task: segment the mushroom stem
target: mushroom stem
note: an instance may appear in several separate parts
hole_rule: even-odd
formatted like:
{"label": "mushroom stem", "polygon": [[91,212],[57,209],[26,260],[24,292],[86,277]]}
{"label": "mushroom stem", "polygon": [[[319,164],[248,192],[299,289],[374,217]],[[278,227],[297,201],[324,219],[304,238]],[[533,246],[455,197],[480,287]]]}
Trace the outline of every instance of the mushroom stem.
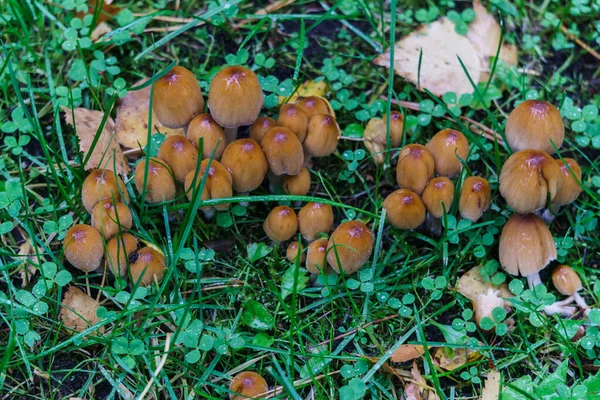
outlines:
{"label": "mushroom stem", "polygon": [[560,205],[551,204],[550,208],[546,208],[540,216],[544,221],[548,224],[554,220],[556,216],[556,215],[560,209]]}
{"label": "mushroom stem", "polygon": [[534,290],[535,286],[542,283],[538,271],[538,273],[533,274],[526,277],[528,282],[528,285],[531,290]]}
{"label": "mushroom stem", "polygon": [[206,219],[207,220],[211,220],[215,215],[215,209],[212,207],[207,207],[202,209],[204,215]]}
{"label": "mushroom stem", "polygon": [[587,316],[589,313],[589,308],[587,304],[581,295],[577,292],[575,292],[572,297],[580,308],[583,310],[585,315]]}
{"label": "mushroom stem", "polygon": [[281,188],[283,184],[283,177],[281,176],[276,175],[271,171],[267,172],[267,176],[269,184],[269,191],[272,193],[281,193],[282,189]]}
{"label": "mushroom stem", "polygon": [[427,227],[428,227],[433,235],[437,237],[440,237],[442,233],[442,225],[441,220],[442,219],[433,217],[428,211],[426,219],[426,223]]}
{"label": "mushroom stem", "polygon": [[[237,194],[241,197],[244,197],[249,196],[249,192],[240,192]],[[248,207],[249,206],[249,202],[243,201],[239,203],[239,204],[244,207]]]}
{"label": "mushroom stem", "polygon": [[228,144],[236,140],[237,138],[238,128],[236,127],[232,128],[224,128],[224,131],[226,139],[227,144]]}
{"label": "mushroom stem", "polygon": [[566,306],[562,306],[557,303],[553,303],[552,305],[544,307],[544,312],[548,315],[556,314],[557,313],[567,317],[572,316],[575,312],[576,311],[575,307]]}
{"label": "mushroom stem", "polygon": [[307,168],[312,168],[313,164],[312,159],[312,155],[310,155],[305,149],[304,151],[304,157],[303,166]]}

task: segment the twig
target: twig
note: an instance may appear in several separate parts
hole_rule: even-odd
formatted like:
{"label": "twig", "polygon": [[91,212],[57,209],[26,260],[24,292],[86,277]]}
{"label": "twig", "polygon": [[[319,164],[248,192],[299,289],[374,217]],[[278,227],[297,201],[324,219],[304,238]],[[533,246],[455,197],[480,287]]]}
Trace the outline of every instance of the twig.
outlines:
{"label": "twig", "polygon": [[166,338],[164,354],[160,361],[160,362],[153,374],[150,381],[148,383],[139,397],[138,400],[143,400],[145,396],[149,391],[153,384],[155,379],[158,375],[162,369],[165,364],[168,357],[168,352],[170,347],[171,333],[167,333]]}
{"label": "twig", "polygon": [[563,24],[561,24],[560,27],[561,31],[571,40],[573,41],[597,59],[600,60],[600,54],[593,49],[584,42],[568,31],[567,27]]}
{"label": "twig", "polygon": [[329,342],[338,340],[355,333],[360,329],[362,330],[371,325],[380,323],[389,320],[397,318],[401,315],[395,314],[390,316],[389,316],[369,322],[363,325],[358,328],[353,329],[337,336],[332,339],[327,340],[310,347],[310,349],[324,345],[329,343]]}

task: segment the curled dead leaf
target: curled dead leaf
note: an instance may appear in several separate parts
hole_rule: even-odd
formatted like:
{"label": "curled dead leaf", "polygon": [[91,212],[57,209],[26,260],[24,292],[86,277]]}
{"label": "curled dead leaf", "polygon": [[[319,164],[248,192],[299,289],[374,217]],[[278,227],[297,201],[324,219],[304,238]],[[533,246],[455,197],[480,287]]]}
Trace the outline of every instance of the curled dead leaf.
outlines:
{"label": "curled dead leaf", "polygon": [[451,371],[461,367],[467,363],[480,359],[483,356],[478,352],[470,349],[462,348],[438,347],[433,351],[433,360],[435,364],[445,371]]}
{"label": "curled dead leaf", "polygon": [[420,345],[405,344],[398,347],[392,354],[390,358],[392,362],[404,362],[412,360],[421,357],[425,352],[425,346]]}
{"label": "curled dead leaf", "polygon": [[440,399],[436,392],[434,388],[427,384],[427,383],[420,372],[415,361],[413,364],[411,370],[412,382],[404,387],[404,396],[406,400],[438,400]]}
{"label": "curled dead leaf", "polygon": [[486,281],[481,274],[482,266],[476,266],[464,274],[459,280],[456,287],[459,293],[470,299],[471,301],[475,301],[478,296],[487,294],[489,290],[498,291],[500,297],[506,298],[513,297],[513,295],[510,291],[507,284],[495,285],[490,281]]}
{"label": "curled dead leaf", "polygon": [[[76,331],[81,332],[101,321],[96,314],[100,304],[94,299],[75,286],[71,286],[67,291],[61,306],[60,315],[61,320],[66,327]],[[97,328],[96,333],[104,333],[104,326]]]}
{"label": "curled dead leaf", "polygon": [[378,165],[383,164],[385,158],[386,142],[386,122],[379,118],[371,118],[364,130],[363,143],[371,155],[374,162]]}

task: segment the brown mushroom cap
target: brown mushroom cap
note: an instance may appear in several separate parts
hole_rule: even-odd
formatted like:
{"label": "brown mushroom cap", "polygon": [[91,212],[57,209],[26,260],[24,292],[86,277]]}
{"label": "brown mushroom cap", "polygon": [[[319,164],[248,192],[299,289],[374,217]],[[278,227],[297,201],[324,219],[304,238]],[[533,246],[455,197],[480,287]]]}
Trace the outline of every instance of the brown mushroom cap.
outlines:
{"label": "brown mushroom cap", "polygon": [[220,160],[227,144],[225,134],[223,130],[208,113],[203,113],[195,117],[189,124],[186,130],[187,137],[196,147],[200,146],[200,142],[202,139],[202,158],[210,158],[214,152],[214,159]]}
{"label": "brown mushroom cap", "polygon": [[[574,202],[579,196],[582,191],[582,188],[578,182],[582,182],[582,170],[578,163],[573,158],[563,158],[564,162],[558,158],[555,162],[559,165],[562,178],[561,181],[562,183],[560,189],[557,191],[556,196],[552,199],[552,203],[559,206],[563,206]],[[572,174],[570,170],[572,170]]]}
{"label": "brown mushroom cap", "polygon": [[198,159],[198,150],[192,143],[192,142],[183,136],[175,135],[166,138],[161,145],[158,152],[158,157],[168,165],[172,171],[174,176],[178,181],[183,182],[186,175],[196,167]]}
{"label": "brown mushroom cap", "polygon": [[330,115],[319,114],[310,118],[306,137],[303,144],[306,152],[311,155],[317,157],[323,157],[332,154],[336,149],[341,133],[340,129],[334,117]]}
{"label": "brown mushroom cap", "polygon": [[234,393],[229,394],[230,400],[245,400],[251,398],[258,398],[260,397],[255,397],[268,391],[268,385],[264,378],[260,375],[251,371],[245,371],[236,375],[231,381],[229,385],[229,390]]}
{"label": "brown mushroom cap", "polygon": [[276,206],[271,211],[263,223],[263,228],[267,236],[272,240],[276,242],[286,241],[294,236],[298,229],[298,221],[297,216],[293,209],[287,206]]}
{"label": "brown mushroom cap", "polygon": [[158,251],[150,247],[144,247],[135,252],[134,261],[130,264],[129,269],[133,285],[139,283],[140,286],[147,286],[151,284],[155,281],[160,281],[164,275],[166,264],[165,257]]}
{"label": "brown mushroom cap", "polygon": [[523,215],[514,213],[504,226],[501,234],[499,246],[499,257],[502,267],[510,274],[514,276],[521,275],[525,277],[536,274],[543,269],[546,265],[557,257],[557,252],[554,240],[550,231],[542,219],[534,214],[525,214]]}
{"label": "brown mushroom cap", "polygon": [[204,101],[198,81],[192,72],[181,66],[175,66],[166,74],[159,79],[154,83],[153,98],[153,110],[159,121],[167,127],[175,129],[184,127],[191,121],[193,117],[203,112],[204,106]]}
{"label": "brown mushroom cap", "polygon": [[283,175],[283,189],[286,194],[302,196],[307,195],[310,189],[311,179],[310,173],[307,168],[303,167],[298,175]]}
{"label": "brown mushroom cap", "polygon": [[426,214],[426,209],[420,197],[413,191],[406,189],[400,189],[387,196],[383,203],[383,207],[386,211],[386,220],[395,227],[399,229],[408,230],[415,229],[425,222]]}
{"label": "brown mushroom cap", "polygon": [[67,260],[74,267],[85,272],[90,272],[95,270],[100,266],[104,252],[103,240],[99,232],[90,226],[85,224],[79,224],[71,227],[67,232],[63,241],[64,255]]}
{"label": "brown mushroom cap", "polygon": [[[176,189],[175,184],[171,170],[164,161],[151,156],[149,163],[146,184],[146,192],[145,200],[149,203],[157,203],[171,200],[175,198]],[[134,177],[134,181],[137,189],[140,194],[143,192],[146,160],[144,157],[137,165]]]}
{"label": "brown mushroom cap", "polygon": [[313,202],[309,202],[300,210],[298,214],[299,230],[304,238],[309,241],[315,240],[318,233],[329,233],[333,227],[334,219],[333,210],[330,205]]}
{"label": "brown mushroom cap", "polygon": [[109,240],[107,244],[105,262],[107,270],[108,269],[116,276],[127,276],[127,266],[130,254],[137,250],[138,242],[136,237],[128,233],[123,233],[122,235],[116,236]]}
{"label": "brown mushroom cap", "polygon": [[562,118],[558,109],[549,102],[537,100],[526,100],[518,105],[509,115],[505,131],[506,138],[511,148],[516,151],[531,149],[544,151],[551,155],[555,153],[552,143],[559,149],[564,141],[564,124]]}
{"label": "brown mushroom cap", "polygon": [[444,209],[447,214],[452,206],[452,204],[454,197],[454,192],[455,188],[453,183],[449,178],[443,177],[431,178],[422,195],[422,200],[426,208],[431,215],[436,218],[442,218],[444,215]]}
{"label": "brown mushroom cap", "polygon": [[327,251],[327,260],[329,265],[339,274],[342,270],[347,274],[351,274],[356,271],[367,262],[372,252],[374,239],[371,231],[363,222],[352,220],[343,223],[336,228],[329,239]]}
{"label": "brown mushroom cap", "polygon": [[208,100],[208,105],[212,116],[219,125],[226,128],[236,128],[240,126],[250,125],[257,119],[263,104],[264,98],[261,86],[255,73],[247,68],[239,66],[229,66],[224,68],[214,76],[210,84]]}
{"label": "brown mushroom cap", "polygon": [[316,115],[322,114],[329,115],[333,115],[332,111],[327,103],[323,98],[316,96],[307,96],[309,97],[300,98],[294,103],[303,110],[304,110],[307,115],[309,119]]}
{"label": "brown mushroom cap", "polygon": [[[390,116],[390,138],[392,147],[396,148],[401,145],[403,136],[404,118],[401,112],[397,111],[391,111]],[[386,125],[387,130],[387,113],[382,116],[383,121]]]}
{"label": "brown mushroom cap", "polygon": [[114,198],[115,201],[121,201],[123,195],[123,199],[127,202],[129,202],[129,196],[124,183],[116,173],[110,170],[100,169],[96,169],[91,171],[84,181],[82,188],[82,201],[85,208],[88,212],[91,212],[95,205],[101,200],[109,198]]}
{"label": "brown mushroom cap", "polygon": [[276,175],[296,175],[300,173],[304,160],[304,154],[302,146],[298,138],[290,129],[283,127],[275,127],[268,131],[263,138],[261,142],[261,146],[266,157],[271,172]]}
{"label": "brown mushroom cap", "polygon": [[[201,200],[205,200],[232,197],[233,193],[232,185],[233,179],[229,171],[222,164],[215,160],[212,160],[205,182],[201,196]],[[193,191],[192,186],[196,172],[194,170],[189,172],[186,177],[184,185],[188,199],[191,201],[193,197]],[[194,188],[200,186],[207,169],[210,159],[206,159],[201,162]],[[226,203],[213,206],[218,210],[226,210],[230,204]],[[202,207],[203,210],[211,207]]]}
{"label": "brown mushroom cap", "polygon": [[305,258],[305,254],[303,252],[303,247],[299,242],[295,241],[290,243],[286,251],[286,258],[291,262],[295,262],[298,257],[299,254],[300,256],[300,263],[304,262]]}
{"label": "brown mushroom cap", "polygon": [[238,139],[227,146],[220,161],[230,172],[233,179],[233,187],[236,192],[249,192],[260,186],[264,179],[268,170],[268,165],[267,160],[259,144],[254,139]]}
{"label": "brown mushroom cap", "polygon": [[553,270],[552,275],[552,280],[553,284],[558,291],[562,294],[566,296],[571,296],[583,288],[581,280],[579,276],[570,266],[566,265],[561,265]]}
{"label": "brown mushroom cap", "polygon": [[561,187],[562,181],[560,167],[546,152],[534,150],[524,150],[512,154],[503,165],[499,179],[501,195],[514,210],[522,214],[532,212],[545,206],[548,198],[553,199]]}
{"label": "brown mushroom cap", "polygon": [[277,121],[277,126],[285,127],[291,130],[298,138],[301,143],[304,141],[307,133],[309,118],[306,112],[295,104],[287,103],[289,104],[283,104],[280,109]]}
{"label": "brown mushroom cap", "polygon": [[425,146],[418,144],[408,144],[400,151],[396,171],[396,179],[399,186],[404,189],[409,189],[420,195],[426,187],[428,181],[433,177],[434,171],[434,160],[432,154]]}
{"label": "brown mushroom cap", "polygon": [[92,211],[91,216],[91,223],[92,227],[100,232],[105,239],[107,239],[124,230],[131,228],[132,224],[132,214],[130,209],[124,204],[120,202],[113,203],[112,199],[105,199],[96,205]]}
{"label": "brown mushroom cap", "polygon": [[322,238],[314,241],[309,244],[307,250],[306,264],[306,268],[308,272],[314,275],[318,274],[322,271],[324,272],[327,268],[327,263],[326,259],[328,243],[328,239]]}
{"label": "brown mushroom cap", "polygon": [[433,136],[426,146],[430,151],[433,156],[435,164],[435,172],[440,175],[449,177],[453,177],[459,174],[462,168],[461,159],[466,161],[469,151],[469,144],[464,134],[456,130],[450,129],[443,129]]}
{"label": "brown mushroom cap", "polygon": [[474,222],[481,218],[484,212],[489,209],[491,202],[491,189],[488,181],[484,178],[476,176],[471,176],[464,180],[461,190],[459,202],[459,211],[462,217],[471,221]]}
{"label": "brown mushroom cap", "polygon": [[256,140],[260,144],[265,134],[273,127],[277,126],[277,122],[272,118],[266,116],[262,116],[257,118],[257,120],[250,126],[249,133],[249,138]]}

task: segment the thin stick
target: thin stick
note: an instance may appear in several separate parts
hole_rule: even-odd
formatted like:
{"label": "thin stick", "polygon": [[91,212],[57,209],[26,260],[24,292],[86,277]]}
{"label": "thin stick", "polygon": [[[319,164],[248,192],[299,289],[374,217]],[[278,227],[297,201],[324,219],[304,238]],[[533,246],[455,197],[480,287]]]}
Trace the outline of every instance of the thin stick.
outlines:
{"label": "thin stick", "polygon": [[568,31],[567,27],[563,24],[561,24],[560,28],[563,33],[571,40],[573,41],[597,59],[600,60],[600,54],[593,49],[584,42]]}
{"label": "thin stick", "polygon": [[159,374],[163,367],[166,362],[168,356],[168,352],[170,347],[171,333],[167,333],[166,338],[164,354],[160,361],[160,362],[155,371],[151,379],[148,383],[139,397],[138,400],[143,400],[145,396],[149,391],[153,384],[156,376]]}

